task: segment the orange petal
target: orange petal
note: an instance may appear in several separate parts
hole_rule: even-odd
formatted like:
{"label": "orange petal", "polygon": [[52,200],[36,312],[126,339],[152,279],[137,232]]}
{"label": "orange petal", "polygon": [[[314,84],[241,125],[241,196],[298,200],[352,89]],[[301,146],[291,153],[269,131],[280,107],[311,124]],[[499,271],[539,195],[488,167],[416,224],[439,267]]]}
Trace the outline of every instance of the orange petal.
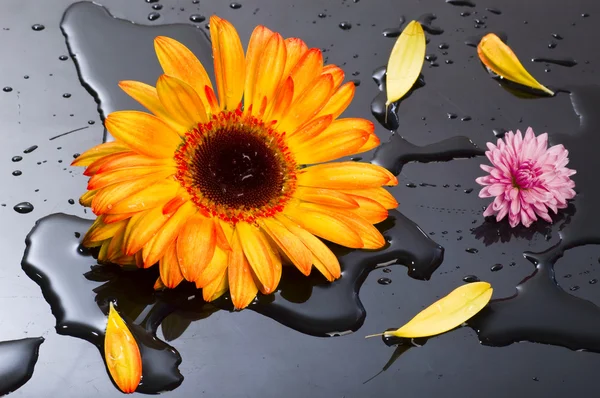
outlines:
{"label": "orange petal", "polygon": [[210,17],[210,33],[212,45],[214,64],[214,69],[220,101],[221,108],[228,110],[235,110],[241,101],[244,89],[245,71],[245,60],[243,48],[237,32],[231,23],[214,15]]}
{"label": "orange petal", "polygon": [[[296,138],[295,134],[293,139],[290,143],[293,141],[295,146],[292,150],[300,152],[309,148],[312,149],[317,148],[320,146],[329,146],[333,140],[341,139],[344,142],[349,141],[345,136],[349,131],[356,130],[364,131],[364,136],[368,140],[369,135],[373,135],[374,127],[373,123],[365,119],[357,118],[335,119],[327,128],[318,134],[311,137],[307,137],[301,141],[294,141]],[[332,118],[332,115],[326,115],[314,120],[320,120],[323,118]],[[362,143],[361,148],[366,144],[366,140]]]}
{"label": "orange petal", "polygon": [[158,232],[168,219],[168,217],[162,214],[162,207],[155,207],[148,210],[142,211],[133,216],[128,223],[125,231],[124,246],[124,253],[127,255],[132,255],[141,250],[146,243]]}
{"label": "orange petal", "polygon": [[371,199],[376,201],[380,204],[386,209],[394,209],[398,206],[398,202],[396,200],[385,188],[381,187],[364,189],[348,190],[341,190],[343,192],[353,195]]}
{"label": "orange petal", "polygon": [[353,199],[359,204],[358,208],[351,209],[347,209],[348,211],[361,217],[373,224],[376,224],[385,220],[388,216],[388,212],[386,208],[378,202],[376,200],[360,196],[355,196],[351,195],[352,199]]}
{"label": "orange petal", "polygon": [[128,146],[121,142],[115,141],[103,143],[89,149],[73,160],[71,164],[73,166],[88,166],[97,160],[106,156],[117,153],[130,151],[131,150]]}
{"label": "orange petal", "polygon": [[216,220],[215,223],[216,242],[217,246],[226,251],[230,251],[231,249],[227,236],[224,230],[223,229],[222,223]]}
{"label": "orange petal", "polygon": [[342,82],[344,78],[345,74],[344,74],[343,70],[336,65],[331,64],[323,67],[322,71],[322,75],[326,73],[332,75],[334,86],[333,84],[334,89],[337,89]]}
{"label": "orange petal", "polygon": [[134,167],[145,167],[168,166],[175,165],[174,159],[158,159],[142,155],[136,154],[132,152],[128,152],[120,156],[111,160],[111,161],[105,163],[95,172],[98,174],[110,171]]}
{"label": "orange petal", "polygon": [[335,189],[361,189],[378,187],[384,185],[397,185],[397,179],[385,168],[367,163],[351,162],[339,162],[315,165],[302,170],[298,174],[298,178],[297,182],[299,186],[308,186]]}
{"label": "orange petal", "polygon": [[337,89],[330,98],[320,111],[317,116],[332,114],[334,118],[336,118],[343,113],[344,110],[349,106],[352,101],[355,91],[355,86],[353,82],[348,82]]}
{"label": "orange petal", "polygon": [[323,205],[307,203],[302,203],[299,207],[299,211],[311,210],[324,213],[336,219],[345,224],[356,233],[359,235],[362,241],[364,249],[378,249],[384,246],[386,242],[384,238],[378,230],[368,221],[355,212],[351,212],[345,209],[328,207]]}
{"label": "orange petal", "polygon": [[[312,48],[304,53],[291,70],[290,75],[294,82],[294,97],[293,102],[296,102],[296,100],[315,79],[318,78],[322,71],[323,65],[323,59],[321,51],[315,48]],[[333,84],[333,78],[332,81],[332,86]]]}
{"label": "orange petal", "polygon": [[97,192],[98,191],[87,191],[79,198],[79,202],[82,206],[86,207],[90,207],[95,196]]}
{"label": "orange petal", "polygon": [[136,212],[132,213],[112,214],[106,214],[102,216],[106,224],[114,223],[119,221],[128,219],[138,213]]}
{"label": "orange petal", "polygon": [[198,288],[204,288],[214,282],[216,278],[223,275],[226,271],[229,261],[229,253],[216,246],[213,256],[209,263],[200,275],[195,281]]}
{"label": "orange petal", "polygon": [[214,220],[197,214],[189,219],[180,231],[177,240],[177,254],[180,267],[185,279],[193,282],[197,280],[211,260],[215,251],[216,241],[216,237],[214,225]]}
{"label": "orange petal", "polygon": [[284,40],[286,47],[286,60],[284,72],[283,76],[285,77],[289,75],[292,70],[297,64],[301,57],[308,51],[308,47],[305,42],[298,38],[289,38]]}
{"label": "orange petal", "polygon": [[174,120],[165,109],[162,104],[159,98],[155,87],[136,81],[119,81],[119,87],[126,93],[155,115],[168,123],[171,127],[177,131],[186,129]]}
{"label": "orange petal", "polygon": [[276,33],[271,35],[264,48],[260,56],[261,60],[258,67],[256,78],[256,84],[253,95],[253,103],[257,104],[265,98],[268,102],[272,101],[276,91],[280,84],[283,74],[286,61],[286,47],[283,39],[280,34]]}
{"label": "orange petal", "polygon": [[262,61],[261,56],[266,43],[273,34],[273,32],[264,26],[259,25],[252,32],[248,45],[246,55],[246,71],[244,95],[244,108],[248,110],[253,101],[259,67]]}
{"label": "orange petal", "polygon": [[166,287],[164,283],[160,277],[161,276],[159,276],[156,281],[153,287],[154,290],[157,291],[163,290],[167,288]]}
{"label": "orange petal", "polygon": [[127,221],[122,221],[117,223],[105,224],[102,217],[98,217],[91,226],[86,233],[82,242],[84,246],[88,246],[92,242],[96,242],[103,241],[107,239],[112,238],[115,234],[121,227],[127,223]]}
{"label": "orange petal", "polygon": [[245,255],[248,261],[264,290],[265,295],[274,291],[279,283],[279,279],[281,275],[281,260],[278,254],[273,248],[262,232],[256,227],[245,222],[241,222],[237,224],[235,229],[240,241]]}
{"label": "orange petal", "polygon": [[280,221],[291,232],[300,239],[303,243],[313,254],[313,264],[329,281],[333,281],[341,276],[341,270],[339,262],[337,258],[325,244],[318,238],[309,232],[302,228],[296,223],[284,216],[276,216],[276,219]]}
{"label": "orange petal", "polygon": [[261,226],[269,235],[273,240],[298,269],[305,275],[309,275],[312,267],[312,254],[308,248],[303,244],[301,240],[278,221],[272,218],[265,218],[259,222]]}
{"label": "orange petal", "polygon": [[[93,211],[96,215],[103,214],[112,209],[119,202],[128,197],[145,189],[169,176],[171,172],[167,172],[154,174],[136,180],[128,181],[118,184],[114,184],[105,188],[98,190],[92,201],[91,206]],[[134,211],[124,212],[125,213],[129,213]]]}
{"label": "orange petal", "polygon": [[221,296],[227,291],[229,287],[226,267],[221,273],[208,284],[202,288],[203,299],[208,302],[215,300]]}
{"label": "orange petal", "polygon": [[355,129],[351,129],[341,134],[333,135],[324,133],[312,140],[301,146],[296,147],[293,152],[296,161],[300,164],[312,164],[330,161],[338,158],[355,154],[357,150],[365,144],[368,139],[369,134],[363,130]]}
{"label": "orange petal", "polygon": [[380,145],[380,140],[378,136],[375,134],[370,134],[367,140],[363,146],[356,152],[355,151],[356,154],[366,152],[371,150],[375,148]]}
{"label": "orange petal", "polygon": [[246,258],[237,233],[233,234],[232,247],[228,269],[228,277],[231,299],[235,309],[242,309],[248,306],[256,296],[258,289],[254,281],[252,270]]}
{"label": "orange petal", "polygon": [[175,288],[183,280],[183,276],[180,270],[179,264],[177,259],[176,246],[175,241],[169,245],[159,263],[160,277],[166,287],[171,288]]}
{"label": "orange petal", "polygon": [[304,201],[345,208],[358,208],[359,204],[353,198],[353,196],[334,190],[320,188],[306,187],[297,187],[294,196],[295,196]]}
{"label": "orange petal", "polygon": [[[314,80],[308,87],[303,94],[299,96],[293,102],[290,110],[282,120],[278,126],[278,130],[284,132],[292,132],[299,126],[315,117],[330,97],[333,85],[333,80],[330,74],[325,74]],[[294,88],[296,90],[296,82]]]}
{"label": "orange petal", "polygon": [[108,247],[110,243],[110,239],[106,239],[108,240],[102,241],[102,242],[98,255],[97,259],[99,263],[104,263],[108,262]]}
{"label": "orange petal", "polygon": [[144,247],[144,261],[146,268],[158,262],[165,252],[170,244],[174,242],[182,228],[192,215],[193,216],[196,212],[196,207],[192,202],[188,201],[181,206],[168,220],[158,232]]}
{"label": "orange petal", "polygon": [[172,157],[177,147],[181,142],[179,135],[163,121],[155,116],[146,113],[135,111],[119,111],[109,114],[106,119],[105,124],[108,131],[116,138],[122,141],[137,152],[151,157],[160,158],[167,158]]}
{"label": "orange petal", "polygon": [[115,160],[120,159],[132,155],[136,155],[136,153],[130,150],[125,152],[120,152],[107,155],[96,160],[88,166],[86,168],[83,174],[87,176],[92,176],[98,172],[102,167],[108,163],[110,163]]}
{"label": "orange petal", "polygon": [[192,52],[185,46],[176,40],[162,36],[157,36],[154,41],[154,45],[158,60],[162,67],[165,74],[175,77],[185,82],[193,88],[198,94],[204,103],[208,104],[205,94],[205,86],[212,88],[212,84],[206,71],[200,62]]}
{"label": "orange petal", "polygon": [[162,215],[162,206],[168,201],[174,197],[180,185],[176,182],[170,179],[164,179],[156,182],[145,189],[135,193],[115,204],[111,209],[107,210],[109,214],[125,213],[136,212],[160,206]]}
{"label": "orange petal", "polygon": [[205,87],[206,103],[207,104],[211,114],[216,114],[220,112],[220,109],[218,101],[214,92],[212,88],[207,86]]}
{"label": "orange petal", "polygon": [[115,383],[121,391],[128,394],[134,392],[140,383],[142,375],[142,364],[141,355],[137,343],[126,324],[115,309],[111,301],[104,343],[104,354],[107,367],[112,378]]}
{"label": "orange petal", "polygon": [[166,75],[161,75],[157,82],[157,90],[161,103],[172,118],[185,127],[185,131],[179,131],[180,134],[196,126],[200,123],[204,123],[208,121],[208,116],[201,98],[191,86],[178,78]]}
{"label": "orange petal", "polygon": [[289,112],[293,97],[294,93],[294,86],[293,79],[289,76],[279,88],[272,102],[271,107],[266,109],[265,113],[264,120],[272,120],[280,122],[283,118]]}
{"label": "orange petal", "polygon": [[303,228],[309,232],[322,238],[346,247],[355,248],[362,248],[364,245],[360,236],[357,232],[352,229],[350,225],[335,214],[315,209],[307,208],[303,206],[290,206],[286,209],[284,214]]}
{"label": "orange petal", "polygon": [[112,262],[118,263],[118,260],[124,257],[128,257],[124,253],[123,247],[125,232],[126,227],[127,223],[123,223],[121,227],[114,235],[111,239],[107,249],[107,253],[106,255],[108,260]]}
{"label": "orange petal", "polygon": [[[121,183],[125,181],[136,179],[150,175],[157,174],[162,175],[170,169],[161,165],[157,167],[134,167],[95,174],[88,182],[87,189],[90,190],[97,190],[113,184]],[[175,174],[176,170],[173,166],[169,174]]]}
{"label": "orange petal", "polygon": [[326,115],[321,117],[313,119],[301,126],[297,129],[287,136],[289,145],[292,149],[296,146],[301,145],[305,142],[317,136],[322,132],[332,123],[333,119],[331,115]]}

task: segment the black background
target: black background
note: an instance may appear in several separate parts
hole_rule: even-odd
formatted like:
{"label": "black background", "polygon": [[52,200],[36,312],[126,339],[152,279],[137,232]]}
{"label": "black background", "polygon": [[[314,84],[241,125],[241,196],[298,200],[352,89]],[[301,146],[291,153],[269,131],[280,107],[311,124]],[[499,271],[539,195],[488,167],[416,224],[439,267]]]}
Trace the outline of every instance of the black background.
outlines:
{"label": "black background", "polygon": [[[424,347],[411,349],[385,372],[364,385],[387,361],[394,350],[375,339],[366,341],[363,336],[401,325],[420,310],[462,283],[462,278],[470,273],[494,284],[494,299],[514,294],[514,287],[535,268],[521,256],[524,250],[540,251],[557,242],[558,235],[533,234],[532,239],[514,237],[507,243],[496,242],[488,247],[469,230],[482,224],[481,208],[488,202],[478,198],[475,178],[483,174],[478,166],[484,158],[448,162],[405,165],[394,193],[400,203],[399,210],[418,224],[447,250],[444,262],[429,282],[410,279],[404,266],[394,266],[389,274],[374,270],[359,291],[368,315],[362,328],[354,334],[333,338],[319,338],[301,334],[254,312],[229,313],[221,311],[193,324],[172,344],[184,357],[180,369],[186,379],[180,387],[165,396],[254,397],[393,397],[420,397],[595,396],[599,355],[526,342],[500,348],[481,346],[474,331],[466,327],[431,340]],[[493,128],[524,129],[531,125],[538,132],[572,134],[580,124],[567,95],[535,100],[518,99],[502,89],[482,70],[474,48],[464,45],[465,38],[481,32],[473,20],[487,15],[486,30],[507,32],[508,42],[534,76],[549,86],[600,83],[595,67],[600,61],[596,21],[600,16],[600,4],[592,1],[478,1],[475,8],[454,6],[440,1],[293,1],[289,0],[243,1],[241,9],[231,9],[227,1],[162,1],[161,18],[151,23],[147,18],[152,6],[142,0],[103,0],[113,15],[143,24],[188,23],[190,14],[219,15],[235,24],[245,45],[255,25],[263,24],[287,37],[298,36],[311,46],[327,49],[328,62],[343,65],[347,78],[362,80],[347,114],[372,119],[369,104],[378,91],[370,76],[374,68],[385,64],[395,40],[381,36],[382,29],[398,26],[401,15],[413,20],[427,12],[435,13],[443,34],[431,37],[426,52],[438,55],[439,68],[423,67],[426,85],[401,104],[399,133],[415,144],[423,145],[456,135],[466,135],[481,147],[494,139]],[[12,92],[0,92],[0,204],[0,251],[3,255],[0,270],[0,340],[45,336],[33,378],[11,396],[20,397],[121,396],[109,379],[97,349],[89,343],[54,333],[54,319],[37,285],[20,270],[25,236],[38,218],[57,211],[88,217],[81,206],[67,203],[85,191],[86,179],[79,170],[68,166],[75,154],[101,142],[103,131],[94,100],[80,84],[73,61],[58,60],[68,52],[58,24],[70,0],[2,0],[0,14],[0,87],[11,86]],[[587,283],[598,276],[598,248],[590,246],[571,250],[556,265],[557,281],[562,288],[581,287],[568,293],[600,303],[600,285]],[[529,62],[532,57],[567,57],[573,57],[580,63],[572,68],[541,64]],[[19,214],[11,208],[21,201],[29,201],[36,207],[30,214]],[[96,122],[88,128],[54,140],[48,138],[88,125],[88,119]],[[554,32],[563,36],[555,49],[548,49]],[[384,143],[391,133],[378,126],[377,131]],[[375,281],[384,275],[394,282],[384,286]],[[348,20],[353,28],[343,31],[337,25]],[[21,152],[33,144],[40,147],[29,155]],[[552,307],[547,307],[538,316],[552,317]],[[496,262],[505,265],[500,272],[489,271]],[[442,55],[440,43],[449,43],[448,55]],[[36,22],[46,26],[41,32],[30,29]],[[486,7],[500,8],[501,16],[486,11]],[[20,163],[10,161],[15,154],[25,157]],[[13,170],[22,170],[22,176],[12,176]],[[459,118],[449,119],[447,113],[456,113]],[[476,247],[478,254],[464,251]]]}

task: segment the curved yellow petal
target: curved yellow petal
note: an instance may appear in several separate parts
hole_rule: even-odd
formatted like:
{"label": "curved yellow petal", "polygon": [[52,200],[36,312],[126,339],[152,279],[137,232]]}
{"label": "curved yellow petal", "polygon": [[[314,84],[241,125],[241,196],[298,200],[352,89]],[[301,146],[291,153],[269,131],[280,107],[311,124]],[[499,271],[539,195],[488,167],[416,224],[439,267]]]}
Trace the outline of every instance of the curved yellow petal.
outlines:
{"label": "curved yellow petal", "polygon": [[338,88],[344,79],[345,75],[344,71],[339,67],[338,66],[333,64],[329,64],[329,65],[324,66],[322,70],[322,74],[326,73],[331,75],[333,79],[333,88],[336,89]]}
{"label": "curved yellow petal", "polygon": [[298,60],[290,72],[290,75],[294,82],[294,93],[293,102],[296,102],[297,98],[301,95],[314,80],[318,78],[322,71],[323,67],[323,59],[321,50],[313,48],[304,53]]}
{"label": "curved yellow petal", "polygon": [[164,285],[169,288],[174,288],[181,283],[183,279],[183,275],[180,269],[177,257],[176,246],[175,242],[172,242],[167,248],[164,254],[160,259],[159,264],[160,278]]}
{"label": "curved yellow petal", "polygon": [[258,289],[254,280],[252,270],[246,258],[237,233],[233,233],[233,238],[231,243],[232,249],[229,262],[228,273],[229,288],[232,302],[235,309],[242,309],[248,306],[256,296]]}
{"label": "curved yellow petal", "polygon": [[[154,208],[135,214],[129,221],[125,230],[124,244],[124,248],[123,252],[127,255],[132,255],[141,250],[146,243],[159,231],[168,219],[168,217],[162,214],[162,207],[154,207]],[[154,263],[147,265],[150,266],[154,264]]]}
{"label": "curved yellow petal", "polygon": [[121,156],[115,158],[105,163],[97,169],[96,174],[127,168],[140,167],[173,166],[175,166],[174,160],[169,158],[163,159],[158,159],[130,152],[126,152]]}
{"label": "curved yellow petal", "polygon": [[357,202],[359,206],[356,208],[350,209],[346,209],[350,212],[362,217],[371,223],[376,224],[385,220],[388,216],[388,212],[386,208],[376,200],[370,198],[359,196],[349,195],[353,200]]}
{"label": "curved yellow petal", "polygon": [[142,373],[142,363],[141,356],[138,345],[126,324],[115,309],[111,301],[107,326],[104,341],[104,354],[107,367],[113,380],[122,392],[127,393],[133,393],[141,381]]}
{"label": "curved yellow petal", "polygon": [[209,283],[202,288],[203,299],[208,302],[215,300],[223,295],[229,288],[227,271],[226,267],[222,272]]}
{"label": "curved yellow petal", "polygon": [[169,126],[163,121],[155,116],[146,113],[135,111],[118,111],[112,113],[107,116],[105,123],[107,130],[117,139],[125,143],[132,149],[141,154],[152,157],[159,158],[165,158],[172,157],[179,144],[181,144],[181,140],[178,134]]}
{"label": "curved yellow petal", "polygon": [[225,251],[218,246],[216,246],[213,256],[208,265],[204,269],[200,275],[195,281],[198,288],[203,288],[213,283],[216,278],[217,278],[225,272],[229,262],[229,253]]}
{"label": "curved yellow petal", "polygon": [[212,84],[208,75],[205,69],[195,55],[185,46],[176,40],[162,36],[157,36],[154,41],[154,45],[158,60],[165,74],[175,77],[185,82],[189,85],[198,93],[204,104],[208,104],[205,94],[205,87],[208,86],[212,91]]}
{"label": "curved yellow petal", "polygon": [[357,189],[344,189],[340,191],[354,196],[358,196],[376,201],[380,204],[386,209],[395,209],[398,205],[398,203],[392,194],[383,187],[375,187],[377,188]]}
{"label": "curved yellow petal", "polygon": [[284,40],[286,47],[286,60],[284,72],[283,76],[285,77],[289,76],[292,70],[308,50],[308,47],[305,42],[298,38],[288,38]]}
{"label": "curved yellow petal", "polygon": [[178,78],[167,75],[161,75],[157,82],[157,92],[161,102],[171,118],[172,118],[185,127],[185,130],[178,132],[181,134],[198,125],[198,123],[204,123],[208,121],[207,113],[200,97],[192,87]]}
{"label": "curved yellow petal", "polygon": [[111,142],[103,143],[93,147],[83,153],[73,160],[71,164],[73,166],[88,166],[100,159],[112,154],[125,152],[132,151],[126,144],[116,141]]}
{"label": "curved yellow petal", "polygon": [[334,135],[327,135],[323,134],[304,145],[293,149],[296,161],[300,164],[312,164],[330,161],[355,154],[368,140],[369,134],[363,130],[357,129],[351,129],[342,134]]}
{"label": "curved yellow petal", "polygon": [[358,208],[359,204],[354,200],[352,196],[336,190],[300,186],[295,189],[294,196],[304,201],[337,207],[348,208]]}
{"label": "curved yellow petal", "polygon": [[303,244],[301,240],[278,221],[272,218],[266,218],[259,221],[261,226],[269,235],[282,251],[304,275],[309,275],[312,267],[312,254],[308,248]]}
{"label": "curved yellow petal", "polygon": [[[271,102],[280,84],[281,79],[283,75],[286,59],[286,47],[283,39],[280,34],[276,33],[271,35],[264,48],[261,54],[261,60],[257,72],[252,102],[255,106],[261,102],[265,97],[267,102]],[[249,95],[246,91],[245,95]]]}
{"label": "curved yellow petal", "polygon": [[210,34],[211,38],[214,62],[214,69],[220,101],[221,108],[228,110],[235,110],[240,103],[244,91],[245,69],[245,60],[243,48],[237,32],[232,24],[225,20],[214,15],[210,17]]}
{"label": "curved yellow petal", "polygon": [[83,194],[79,199],[79,203],[83,206],[86,207],[90,207],[92,204],[93,199],[97,192],[98,191],[93,190],[92,191],[88,191]]}
{"label": "curved yellow petal", "polygon": [[235,230],[237,234],[245,255],[248,261],[266,294],[273,292],[277,287],[281,273],[281,261],[277,252],[273,248],[264,235],[258,228],[245,222],[241,222],[236,225]]}
{"label": "curved yellow petal", "polygon": [[293,150],[295,146],[299,146],[302,145],[313,138],[321,134],[327,127],[331,125],[333,119],[332,115],[326,115],[311,120],[298,128],[286,136],[289,146]]}
{"label": "curved yellow petal", "polygon": [[285,116],[289,112],[294,93],[294,84],[292,78],[288,77],[279,88],[272,102],[265,111],[264,120],[280,122]]}
{"label": "curved yellow petal", "polygon": [[109,214],[126,213],[130,213],[152,208],[160,205],[164,205],[170,199],[175,196],[179,187],[178,183],[170,179],[166,180],[160,180],[146,188],[123,199],[114,204],[108,211]]}
{"label": "curved yellow petal", "polygon": [[216,237],[214,224],[214,220],[197,214],[189,219],[182,228],[177,239],[177,255],[181,270],[186,280],[194,282],[199,278],[205,268],[210,262],[214,254],[216,243]]}
{"label": "curved yellow petal", "polygon": [[247,47],[246,58],[244,100],[244,109],[248,110],[253,102],[258,73],[262,60],[262,54],[266,44],[269,39],[273,34],[271,30],[261,25],[259,25],[253,30]]}
{"label": "curved yellow petal", "polygon": [[351,103],[355,92],[355,86],[353,82],[348,82],[340,87],[332,94],[330,98],[316,116],[317,117],[330,114],[332,115],[334,119],[341,115],[344,111]]}
{"label": "curved yellow petal", "polygon": [[108,224],[104,223],[103,217],[98,217],[91,226],[86,233],[82,242],[86,246],[93,242],[97,242],[106,240],[113,237],[117,232],[122,227],[128,222],[124,220],[120,222]]}
{"label": "curved yellow petal", "polygon": [[94,175],[107,164],[119,159],[127,157],[133,155],[140,155],[133,151],[129,150],[128,151],[109,154],[100,158],[99,158],[87,166],[82,175],[88,176],[92,176]]}
{"label": "curved yellow petal", "polygon": [[383,167],[365,163],[351,162],[341,162],[322,164],[308,167],[299,172],[297,182],[299,186],[305,186],[335,189],[361,189],[378,187],[384,185],[397,185],[397,180],[395,176]]}
{"label": "curved yellow petal", "polygon": [[[87,189],[90,190],[95,190],[103,188],[113,184],[119,183],[158,173],[162,175],[170,169],[168,168],[161,166],[155,167],[133,167],[104,172],[95,174],[88,182]],[[176,170],[173,166],[170,170],[170,174],[175,174]]]}

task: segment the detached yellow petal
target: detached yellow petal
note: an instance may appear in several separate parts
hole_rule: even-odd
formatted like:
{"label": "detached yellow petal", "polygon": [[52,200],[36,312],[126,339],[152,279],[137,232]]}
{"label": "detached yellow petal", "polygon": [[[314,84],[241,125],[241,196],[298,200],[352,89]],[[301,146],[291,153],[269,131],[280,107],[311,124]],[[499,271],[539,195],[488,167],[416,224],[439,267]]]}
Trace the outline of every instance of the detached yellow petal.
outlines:
{"label": "detached yellow petal", "polygon": [[125,323],[111,303],[106,332],[105,339],[104,349],[106,364],[112,378],[121,391],[128,394],[134,392],[139,384],[142,376],[142,362],[140,352],[136,341]]}
{"label": "detached yellow petal", "polygon": [[554,92],[542,85],[532,76],[527,71],[520,62],[510,47],[505,44],[497,35],[490,33],[483,37],[478,45],[477,49],[479,57],[485,66],[493,72],[502,77],[513,82],[539,90],[553,96]]}
{"label": "detached yellow petal", "polygon": [[426,46],[426,41],[423,29],[419,22],[415,21],[411,21],[405,28],[393,47],[388,63],[387,68],[386,87],[387,85],[387,99],[386,106],[400,99],[412,88],[418,77],[421,71],[424,61]]}
{"label": "detached yellow petal", "polygon": [[418,314],[406,324],[397,330],[383,333],[387,336],[392,336],[404,338],[415,338],[432,336],[446,332],[460,325],[470,319],[487,305],[491,298],[493,290],[490,284],[486,282],[476,282],[464,285],[454,290],[449,294],[436,302]]}

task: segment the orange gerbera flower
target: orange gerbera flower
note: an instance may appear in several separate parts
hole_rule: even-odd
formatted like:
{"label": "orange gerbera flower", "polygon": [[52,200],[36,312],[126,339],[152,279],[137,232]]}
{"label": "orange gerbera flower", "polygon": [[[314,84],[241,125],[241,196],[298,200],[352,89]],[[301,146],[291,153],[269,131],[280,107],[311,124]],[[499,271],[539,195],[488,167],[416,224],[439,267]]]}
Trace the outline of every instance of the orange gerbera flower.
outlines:
{"label": "orange gerbera flower", "polygon": [[263,26],[257,27],[252,34],[245,57],[236,29],[227,21],[213,15],[210,24],[218,102],[206,70],[190,50],[177,41],[164,37],[155,38],[155,49],[164,73],[158,80],[155,88],[136,81],[122,81],[120,87],[154,114],[123,110],[108,115],[105,126],[116,139],[90,149],[75,160],[72,165],[87,166],[84,174],[90,176],[88,191],[79,200],[85,207],[90,205],[97,218],[83,240],[83,245],[100,247],[99,260],[147,268],[159,262],[160,276],[156,286],[174,288],[184,279],[195,283],[209,302],[229,290],[234,307],[245,308],[260,290],[265,295],[276,290],[281,276],[282,263],[292,263],[307,276],[314,265],[330,282],[340,277],[340,266],[336,257],[318,237],[351,248],[377,249],[385,244],[384,238],[373,225],[387,218],[387,210],[397,206],[397,201],[381,186],[397,184],[397,179],[386,169],[367,163],[352,162],[322,163],[369,150],[379,145],[372,122],[357,118],[337,119],[351,102],[355,89],[353,83],[341,84],[345,73],[335,65],[323,66],[321,50],[308,48],[304,42],[296,38],[285,39]]}

